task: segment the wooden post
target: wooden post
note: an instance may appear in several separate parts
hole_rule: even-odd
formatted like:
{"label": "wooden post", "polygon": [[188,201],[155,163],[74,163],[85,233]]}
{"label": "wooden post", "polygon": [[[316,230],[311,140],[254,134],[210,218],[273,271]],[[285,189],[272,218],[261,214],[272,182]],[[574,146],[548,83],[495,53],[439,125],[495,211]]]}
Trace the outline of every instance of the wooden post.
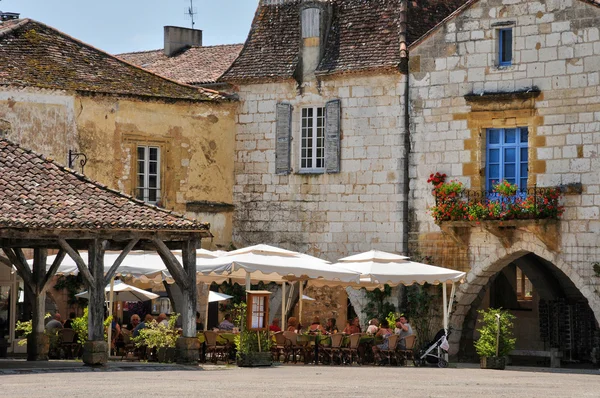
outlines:
{"label": "wooden post", "polygon": [[108,348],[104,338],[104,303],[105,299],[104,270],[104,254],[107,242],[95,238],[89,245],[88,253],[89,269],[91,276],[91,280],[88,287],[89,295],[88,318],[88,340],[84,347],[83,362],[88,365],[104,365],[107,361]]}
{"label": "wooden post", "polygon": [[27,355],[28,361],[33,361],[48,360],[49,342],[49,338],[45,333],[45,305],[46,293],[43,285],[46,273],[47,249],[34,249],[32,277],[33,286],[30,287],[33,293],[34,301],[33,300],[32,328],[32,332],[28,340]]}
{"label": "wooden post", "polygon": [[183,275],[187,281],[186,285],[180,286],[183,295],[182,318],[182,322],[183,336],[178,339],[177,344],[177,363],[197,363],[199,358],[199,342],[197,338],[196,323],[197,300],[196,269],[196,250],[199,244],[199,239],[192,237],[183,242],[182,252],[183,270]]}

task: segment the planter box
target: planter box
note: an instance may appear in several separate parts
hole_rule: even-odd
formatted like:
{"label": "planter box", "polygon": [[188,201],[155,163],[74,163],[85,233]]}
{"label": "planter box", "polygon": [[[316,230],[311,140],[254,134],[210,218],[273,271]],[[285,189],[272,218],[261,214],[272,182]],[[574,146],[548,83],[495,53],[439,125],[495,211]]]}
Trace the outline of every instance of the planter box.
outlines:
{"label": "planter box", "polygon": [[481,357],[480,362],[481,369],[489,369],[504,370],[505,368],[506,362],[506,358],[504,357]]}
{"label": "planter box", "polygon": [[237,358],[237,365],[241,367],[249,367],[272,366],[272,356],[271,352],[262,352],[240,353],[238,351]]}
{"label": "planter box", "polygon": [[175,362],[176,356],[176,349],[174,348],[170,348],[162,347],[157,349],[156,354],[156,355],[158,362],[165,363],[170,363]]}

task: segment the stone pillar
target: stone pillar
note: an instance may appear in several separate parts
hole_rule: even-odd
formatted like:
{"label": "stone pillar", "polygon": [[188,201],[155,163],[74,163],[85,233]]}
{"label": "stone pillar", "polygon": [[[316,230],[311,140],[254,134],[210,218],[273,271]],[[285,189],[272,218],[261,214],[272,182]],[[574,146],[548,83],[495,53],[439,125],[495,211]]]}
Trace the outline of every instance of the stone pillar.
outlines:
{"label": "stone pillar", "polygon": [[96,239],[90,244],[88,253],[89,269],[93,279],[88,287],[89,293],[88,322],[88,342],[84,344],[83,361],[86,365],[104,365],[108,360],[108,349],[107,344],[104,339],[104,303],[105,299],[104,292],[105,287],[104,282],[104,254],[106,245],[106,241],[101,241]]}
{"label": "stone pillar", "polygon": [[49,344],[49,338],[45,333],[45,304],[46,294],[42,286],[46,273],[47,249],[35,249],[32,273],[32,278],[33,286],[28,286],[34,298],[32,308],[32,332],[27,341],[27,361],[43,361],[48,360]]}
{"label": "stone pillar", "polygon": [[197,297],[196,272],[196,249],[199,244],[199,240],[195,238],[191,238],[183,243],[182,257],[184,273],[189,283],[187,286],[182,288],[183,302],[181,313],[182,317],[182,322],[183,336],[179,338],[176,344],[177,358],[178,363],[194,364],[198,362],[199,356],[199,342],[197,338],[196,325]]}

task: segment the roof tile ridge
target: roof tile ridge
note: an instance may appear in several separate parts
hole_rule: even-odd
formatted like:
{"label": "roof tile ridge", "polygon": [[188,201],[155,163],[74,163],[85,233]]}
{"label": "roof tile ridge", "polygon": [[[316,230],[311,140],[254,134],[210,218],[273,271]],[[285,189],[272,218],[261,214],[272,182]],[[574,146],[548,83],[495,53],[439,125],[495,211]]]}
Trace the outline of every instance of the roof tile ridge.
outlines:
{"label": "roof tile ridge", "polygon": [[163,51],[163,49],[157,49],[153,50],[142,50],[138,51],[126,52],[122,53],[114,54],[115,57],[119,57],[125,55],[142,54],[146,53],[159,52]]}
{"label": "roof tile ridge", "polygon": [[182,214],[147,203],[123,192],[111,188],[97,181],[91,179],[83,174],[76,171],[59,163],[52,158],[43,155],[36,152],[31,149],[25,148],[7,138],[0,138],[0,142],[4,141],[19,150],[27,154],[30,154],[42,161],[54,165],[60,170],[71,174],[77,177],[80,181],[89,183],[100,189],[117,195],[121,197],[132,201],[154,210],[169,214],[187,221],[191,221],[195,223],[207,224],[196,220],[189,220]]}
{"label": "roof tile ridge", "polygon": [[8,28],[2,29],[2,25],[0,22],[0,37],[2,37],[13,32],[18,29],[27,24],[33,21],[29,18],[24,18],[18,22],[13,25],[9,26]]}
{"label": "roof tile ridge", "polygon": [[[46,28],[54,31],[68,39],[95,51],[97,51],[113,59],[126,65],[154,76],[177,85],[192,89],[200,93],[209,92],[224,97],[223,99],[228,99],[227,95],[214,90],[210,90],[186,84],[180,83],[174,80],[165,77],[133,64],[119,58],[107,52],[82,41],[67,34],[57,29],[38,21],[30,20],[32,23],[36,23]],[[208,101],[212,101],[215,99],[207,98]]]}

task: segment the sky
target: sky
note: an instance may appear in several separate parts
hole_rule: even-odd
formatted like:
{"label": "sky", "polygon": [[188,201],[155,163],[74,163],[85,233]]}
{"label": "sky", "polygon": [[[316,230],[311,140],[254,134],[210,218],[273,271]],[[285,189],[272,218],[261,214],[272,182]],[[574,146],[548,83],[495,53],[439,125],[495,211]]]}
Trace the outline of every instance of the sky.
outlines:
{"label": "sky", "polygon": [[[191,20],[184,14],[190,6],[190,0],[4,0],[0,0],[0,10],[7,12],[16,12],[21,14],[21,18],[30,18],[46,24],[80,40],[112,54],[127,52],[158,49],[163,47],[163,26],[167,25],[191,27]],[[245,41],[259,0],[193,0],[193,6],[197,13],[195,17],[195,28],[203,30],[203,45],[242,43]]]}

